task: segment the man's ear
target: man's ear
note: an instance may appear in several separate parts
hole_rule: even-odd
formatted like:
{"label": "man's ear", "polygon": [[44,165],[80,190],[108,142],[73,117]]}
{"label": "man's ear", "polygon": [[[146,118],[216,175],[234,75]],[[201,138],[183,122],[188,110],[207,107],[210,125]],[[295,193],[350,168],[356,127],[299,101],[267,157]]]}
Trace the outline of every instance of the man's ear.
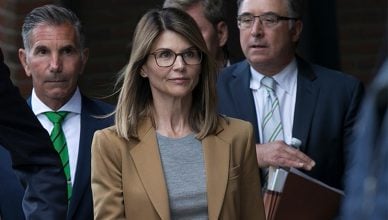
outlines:
{"label": "man's ear", "polygon": [[18,54],[19,60],[25,71],[25,74],[29,77],[31,77],[31,72],[30,72],[27,60],[27,53],[25,49],[20,48],[18,51]]}
{"label": "man's ear", "polygon": [[219,44],[219,45],[217,46],[222,47],[227,43],[228,37],[228,29],[227,25],[224,21],[220,21],[216,26],[216,28]]}
{"label": "man's ear", "polygon": [[296,20],[293,26],[290,31],[291,31],[291,33],[292,41],[296,43],[297,42],[299,41],[300,37],[303,27],[303,22],[300,20]]}

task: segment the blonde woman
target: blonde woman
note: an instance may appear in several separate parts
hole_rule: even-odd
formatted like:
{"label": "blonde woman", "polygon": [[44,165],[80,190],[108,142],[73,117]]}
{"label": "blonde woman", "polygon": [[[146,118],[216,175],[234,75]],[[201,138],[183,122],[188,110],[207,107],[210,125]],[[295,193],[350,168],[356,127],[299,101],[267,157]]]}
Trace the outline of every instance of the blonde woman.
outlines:
{"label": "blonde woman", "polygon": [[256,161],[252,126],[247,122],[218,115],[216,108],[215,78],[216,65],[210,58],[200,31],[190,16],[177,9],[167,8],[150,11],[144,15],[138,24],[134,36],[130,60],[122,78],[123,82],[116,110],[115,126],[95,132],[92,149],[92,184],[95,219],[256,219],[264,219],[264,211],[260,192],[259,171]]}

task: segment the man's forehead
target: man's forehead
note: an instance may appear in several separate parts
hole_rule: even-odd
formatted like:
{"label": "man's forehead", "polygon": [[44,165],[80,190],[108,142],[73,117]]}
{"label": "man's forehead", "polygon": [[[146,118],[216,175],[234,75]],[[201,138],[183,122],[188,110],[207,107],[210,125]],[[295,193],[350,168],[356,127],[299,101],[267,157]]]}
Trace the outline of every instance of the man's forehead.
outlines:
{"label": "man's forehead", "polygon": [[282,14],[287,13],[287,0],[243,0],[239,8],[239,14],[244,13],[258,13],[256,12],[263,13],[267,13],[272,12],[278,14]]}
{"label": "man's forehead", "polygon": [[77,41],[77,36],[74,27],[69,24],[54,25],[46,24],[40,24],[33,29],[30,36],[30,41],[31,45],[42,45],[55,42],[57,43],[61,42],[63,44],[71,44],[75,45]]}

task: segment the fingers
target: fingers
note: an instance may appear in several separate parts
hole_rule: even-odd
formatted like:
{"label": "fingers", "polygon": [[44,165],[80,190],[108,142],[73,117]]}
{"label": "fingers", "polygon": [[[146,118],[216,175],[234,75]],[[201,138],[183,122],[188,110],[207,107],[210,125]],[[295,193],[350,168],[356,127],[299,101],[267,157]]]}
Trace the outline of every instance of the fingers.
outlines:
{"label": "fingers", "polygon": [[293,158],[290,159],[290,157],[279,157],[278,159],[277,157],[277,162],[273,164],[278,164],[273,166],[288,167],[292,167],[299,168],[307,170],[311,170],[315,165],[315,163],[312,159],[311,162],[306,162]]}
{"label": "fingers", "polygon": [[308,170],[311,170],[315,165],[315,161],[302,152],[294,148],[290,147],[284,147],[285,154],[283,156],[287,159],[292,162],[292,166],[291,164],[290,167],[294,167],[301,168]]}
{"label": "fingers", "polygon": [[311,170],[315,166],[315,162],[312,159],[302,152],[293,148],[286,144],[282,141],[276,141],[271,143],[263,144],[257,144],[256,147],[257,160],[260,167],[266,167],[270,166],[281,167],[290,167],[301,168],[307,170]]}

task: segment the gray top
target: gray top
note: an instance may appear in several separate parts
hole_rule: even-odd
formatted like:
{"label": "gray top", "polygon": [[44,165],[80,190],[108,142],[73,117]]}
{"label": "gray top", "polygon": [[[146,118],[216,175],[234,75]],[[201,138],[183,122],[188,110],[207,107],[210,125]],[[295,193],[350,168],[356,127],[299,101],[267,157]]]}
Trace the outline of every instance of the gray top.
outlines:
{"label": "gray top", "polygon": [[194,134],[190,134],[187,136],[180,138],[170,138],[157,134],[157,137],[162,164],[167,186],[171,216],[172,220],[179,219],[195,219],[197,220],[208,219],[207,200],[206,177],[202,145],[200,141],[196,139]]}

